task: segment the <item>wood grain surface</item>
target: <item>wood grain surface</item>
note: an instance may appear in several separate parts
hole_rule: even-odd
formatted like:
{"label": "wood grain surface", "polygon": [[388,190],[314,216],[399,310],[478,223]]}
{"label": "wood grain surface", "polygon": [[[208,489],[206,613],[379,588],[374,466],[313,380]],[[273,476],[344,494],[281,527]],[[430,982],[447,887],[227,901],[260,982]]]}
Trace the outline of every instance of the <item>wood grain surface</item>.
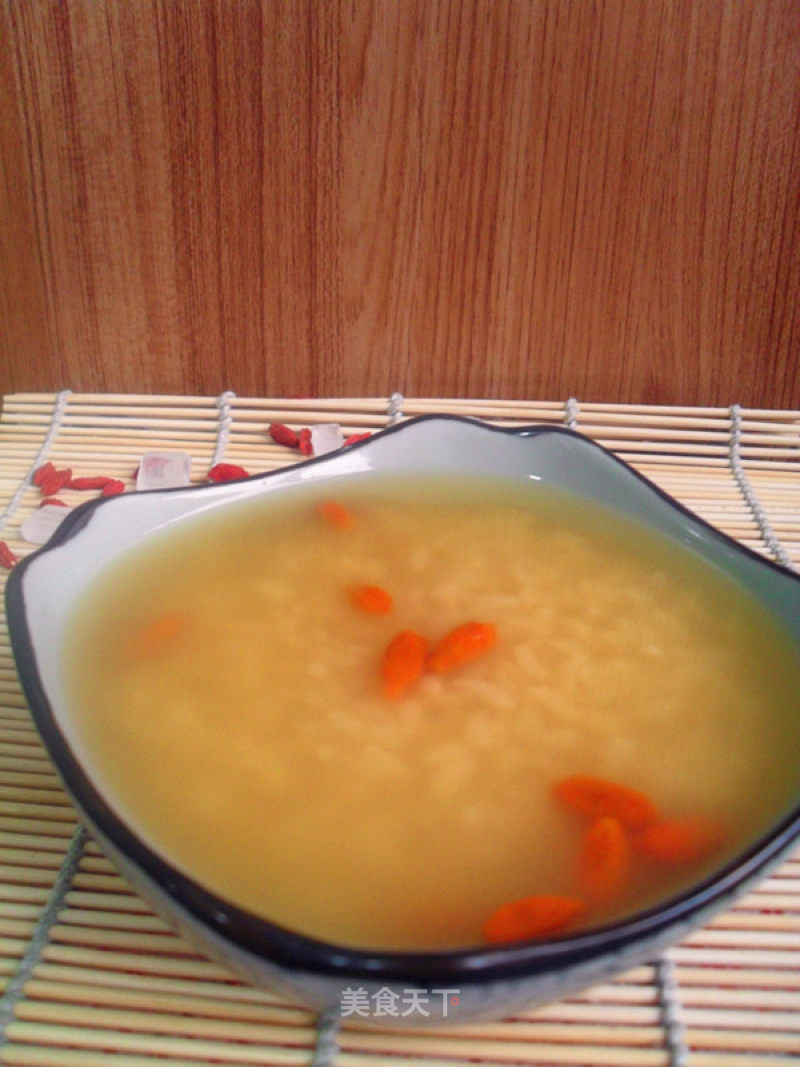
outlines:
{"label": "wood grain surface", "polygon": [[800,129],[800,4],[789,0],[0,0],[0,392],[57,389],[213,394],[230,387],[242,395],[373,395],[398,390],[419,395],[529,398],[800,407]]}

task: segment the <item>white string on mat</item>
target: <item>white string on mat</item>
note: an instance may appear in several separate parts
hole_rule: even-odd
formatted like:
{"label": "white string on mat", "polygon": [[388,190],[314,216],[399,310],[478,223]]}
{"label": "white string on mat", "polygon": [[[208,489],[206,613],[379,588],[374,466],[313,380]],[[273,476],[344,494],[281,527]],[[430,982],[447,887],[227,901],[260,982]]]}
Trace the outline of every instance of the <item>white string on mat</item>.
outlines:
{"label": "white string on mat", "polygon": [[220,394],[216,400],[216,406],[219,412],[216,441],[210,466],[214,467],[221,462],[227,448],[233,417],[231,409],[231,401],[237,397],[235,392],[228,390]]}
{"label": "white string on mat", "polygon": [[685,1038],[685,1030],[681,1015],[681,1007],[678,984],[675,974],[674,964],[666,953],[656,962],[655,969],[658,998],[665,1035],[665,1043],[669,1058],[669,1067],[687,1067],[689,1050]]}
{"label": "white string on mat", "polygon": [[[35,926],[27,947],[14,974],[0,997],[0,1047],[4,1042],[7,1028],[13,1017],[15,1007],[24,994],[24,986],[41,957],[42,950],[47,942],[50,930],[59,915],[85,847],[87,835],[83,827],[77,827],[60,868],[43,911]],[[44,463],[54,440],[61,427],[63,416],[71,391],[66,388],[57,394],[49,426],[43,441],[31,465],[0,516],[0,530],[2,530],[17,508],[37,469]]]}
{"label": "white string on mat", "polygon": [[47,943],[51,929],[58,917],[70,889],[88,838],[86,830],[80,825],[75,831],[64,860],[59,870],[45,907],[35,926],[27,947],[14,974],[0,999],[0,1047],[4,1044],[7,1028],[14,1016],[14,1009],[24,995],[24,986],[31,977],[34,969],[40,961],[43,949]]}
{"label": "white string on mat", "polygon": [[729,408],[731,423],[729,454],[729,461],[735,481],[759,529],[763,541],[775,559],[786,568],[794,570],[794,565],[774,532],[767,516],[751,484],[742,464],[741,453],[742,418],[740,404],[734,404]]}
{"label": "white string on mat", "polygon": [[338,1009],[332,1008],[319,1015],[317,1022],[317,1039],[313,1052],[310,1067],[335,1067],[339,1051],[338,1036],[340,1028],[341,1018]]}
{"label": "white string on mat", "polygon": [[397,423],[402,417],[402,410],[405,400],[404,395],[397,391],[389,396],[387,426],[391,426]]}
{"label": "white string on mat", "polygon": [[25,491],[29,486],[36,471],[45,461],[46,457],[61,426],[64,411],[72,390],[66,389],[57,394],[49,426],[44,439],[29,469],[13,494],[6,507],[0,515],[0,532],[4,529],[6,524],[16,510]]}
{"label": "white string on mat", "polygon": [[574,397],[569,397],[565,403],[564,418],[565,423],[568,429],[572,430],[576,430],[577,426],[579,411],[579,405],[578,400]]}

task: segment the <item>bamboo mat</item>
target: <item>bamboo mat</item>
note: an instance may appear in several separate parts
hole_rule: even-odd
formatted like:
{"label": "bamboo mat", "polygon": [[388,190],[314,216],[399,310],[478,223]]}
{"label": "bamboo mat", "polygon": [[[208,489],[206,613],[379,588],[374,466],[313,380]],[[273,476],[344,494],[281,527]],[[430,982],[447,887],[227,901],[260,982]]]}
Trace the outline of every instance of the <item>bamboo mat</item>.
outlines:
{"label": "bamboo mat", "polygon": [[[0,1023],[0,1064],[64,1067],[244,1064],[367,1067],[383,1064],[453,1067],[457,1065],[610,1065],[614,1067],[772,1067],[800,1059],[800,852],[746,899],[660,959],[568,1000],[494,1024],[439,1030],[371,1031],[316,1018],[301,1007],[239,983],[172,934],[127,885],[81,831],[29,720],[9,651],[5,621],[0,619]],[[190,452],[196,482],[221,458],[256,472],[281,467],[297,457],[271,441],[265,429],[272,420],[302,426],[337,420],[348,434],[376,430],[393,421],[428,412],[459,412],[507,425],[540,422],[572,426],[607,446],[693,510],[758,552],[800,567],[800,412],[580,404],[393,398],[312,400],[83,395],[65,394],[7,396],[0,421],[0,535],[19,556],[32,549],[19,540],[19,523],[39,504],[39,493],[29,485],[32,471],[47,459],[80,475],[109,474],[133,486],[132,474],[144,450],[172,449]],[[58,494],[71,504],[87,496],[69,491]]]}

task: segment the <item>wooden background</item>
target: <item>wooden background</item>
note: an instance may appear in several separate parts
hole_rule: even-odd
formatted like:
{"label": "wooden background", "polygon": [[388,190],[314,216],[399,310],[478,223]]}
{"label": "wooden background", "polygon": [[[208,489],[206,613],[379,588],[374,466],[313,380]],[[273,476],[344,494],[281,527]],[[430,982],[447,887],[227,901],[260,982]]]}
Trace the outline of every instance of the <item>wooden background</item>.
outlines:
{"label": "wooden background", "polygon": [[259,395],[423,394],[638,402],[799,407],[800,3],[790,0],[0,0],[0,390],[77,390]]}

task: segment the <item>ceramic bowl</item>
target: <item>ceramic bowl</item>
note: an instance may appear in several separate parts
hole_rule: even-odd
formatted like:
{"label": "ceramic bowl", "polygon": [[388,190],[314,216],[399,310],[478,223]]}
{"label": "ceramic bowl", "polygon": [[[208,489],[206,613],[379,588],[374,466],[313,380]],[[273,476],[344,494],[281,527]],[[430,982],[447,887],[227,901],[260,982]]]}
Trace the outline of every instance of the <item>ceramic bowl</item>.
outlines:
{"label": "ceramic bowl", "polygon": [[[800,803],[734,860],[710,877],[660,906],[605,927],[546,942],[530,942],[443,952],[391,953],[354,950],[300,936],[247,913],[205,889],[153,851],[115,812],[113,798],[99,794],[81,754],[73,744],[59,654],[67,623],[88,586],[107,563],[154,531],[298,484],[412,471],[511,477],[530,485],[551,482],[648,524],[735,578],[766,605],[800,644],[800,578],[748,550],[699,519],[601,447],[571,430],[537,426],[508,430],[453,416],[432,416],[406,421],[351,447],[282,470],[227,484],[128,494],[86,504],[67,517],[50,542],[13,569],[7,585],[8,623],[21,681],[38,730],[82,818],[105,851],[153,907],[192,942],[250,982],[266,985],[316,1009],[339,1009],[356,1021],[415,1025],[503,1016],[524,1006],[557,999],[655,956],[720,910],[781,859],[800,832]],[[396,1005],[417,1003],[417,1010],[377,1018],[372,1007],[391,994]]]}

